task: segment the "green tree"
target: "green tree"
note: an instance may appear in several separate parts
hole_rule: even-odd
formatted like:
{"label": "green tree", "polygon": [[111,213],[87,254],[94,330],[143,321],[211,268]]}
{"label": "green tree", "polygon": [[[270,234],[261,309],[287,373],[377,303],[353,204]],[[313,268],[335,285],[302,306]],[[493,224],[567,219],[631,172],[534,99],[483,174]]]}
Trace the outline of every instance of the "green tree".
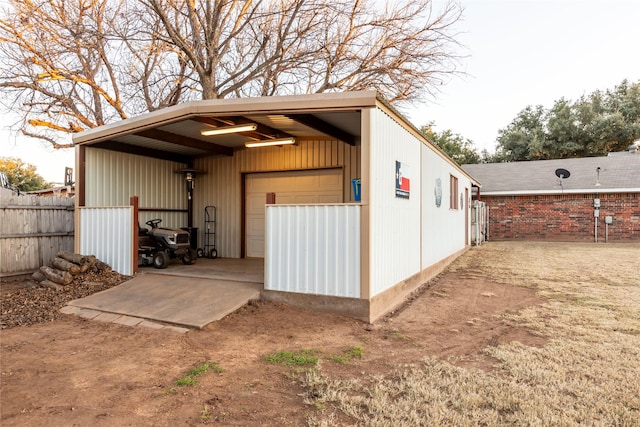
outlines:
{"label": "green tree", "polygon": [[23,192],[39,190],[47,188],[51,185],[44,180],[44,178],[37,174],[35,165],[24,163],[20,158],[4,157],[0,157],[0,172],[3,172],[7,176],[10,186],[14,189]]}
{"label": "green tree", "polygon": [[505,129],[499,130],[498,143],[498,150],[496,150],[505,161],[526,160],[530,160],[550,158],[546,151],[548,147],[544,125],[544,108],[540,105],[533,107],[529,106],[522,110],[518,115]]}
{"label": "green tree", "polygon": [[420,131],[431,141],[445,152],[453,160],[459,165],[466,164],[473,164],[480,163],[481,157],[477,150],[474,146],[472,141],[459,134],[455,133],[451,130],[445,130],[441,132],[437,132],[433,130],[434,123],[433,122],[421,127]]}
{"label": "green tree", "polygon": [[632,83],[625,80],[612,90],[598,91],[583,96],[574,102],[562,98],[556,101],[550,109],[546,110],[541,105],[534,107],[528,106],[504,129],[499,130],[496,153],[491,160],[515,161],[549,159],[606,155],[613,151],[623,151],[640,136],[640,82]]}

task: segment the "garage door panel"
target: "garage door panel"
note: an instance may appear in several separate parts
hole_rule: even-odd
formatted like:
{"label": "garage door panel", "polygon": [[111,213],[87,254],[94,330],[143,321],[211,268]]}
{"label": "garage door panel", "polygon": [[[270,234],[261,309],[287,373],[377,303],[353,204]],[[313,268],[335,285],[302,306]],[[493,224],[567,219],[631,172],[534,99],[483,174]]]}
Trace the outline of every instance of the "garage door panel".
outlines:
{"label": "garage door panel", "polygon": [[246,206],[246,257],[264,257],[265,204],[266,200],[266,193],[272,192],[276,194],[276,204],[283,204],[343,203],[343,191],[343,169],[324,169],[320,170],[312,170],[249,174],[245,176]]}
{"label": "garage door panel", "polygon": [[264,216],[264,205],[266,201],[266,192],[263,193],[255,194],[247,197],[246,209],[247,215],[260,215]]}
{"label": "garage door panel", "polygon": [[322,194],[317,196],[317,203],[342,203],[342,195],[330,194]]}
{"label": "garage door panel", "polygon": [[340,188],[342,185],[342,177],[334,175],[322,175],[318,177],[318,187],[323,188]]}
{"label": "garage door panel", "polygon": [[247,217],[247,233],[252,236],[259,235],[257,236],[264,234],[264,215],[254,215]]}
{"label": "garage door panel", "polygon": [[253,237],[255,238],[248,239],[247,248],[247,257],[253,257],[264,258],[264,237],[260,238]]}
{"label": "garage door panel", "polygon": [[317,199],[318,199],[317,195],[311,194],[300,194],[294,196],[294,203],[297,204],[309,204],[318,203]]}
{"label": "garage door panel", "polygon": [[276,204],[294,204],[296,203],[295,196],[294,194],[276,193]]}

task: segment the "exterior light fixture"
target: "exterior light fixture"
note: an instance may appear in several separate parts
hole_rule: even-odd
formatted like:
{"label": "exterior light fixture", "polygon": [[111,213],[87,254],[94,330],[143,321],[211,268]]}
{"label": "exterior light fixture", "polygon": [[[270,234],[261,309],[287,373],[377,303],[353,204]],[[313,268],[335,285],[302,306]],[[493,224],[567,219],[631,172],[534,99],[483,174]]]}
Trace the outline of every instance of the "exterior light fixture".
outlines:
{"label": "exterior light fixture", "polygon": [[258,141],[253,142],[245,143],[245,147],[250,148],[269,146],[284,145],[295,144],[295,138],[280,138],[282,139],[277,139]]}
{"label": "exterior light fixture", "polygon": [[231,126],[227,126],[210,129],[202,130],[201,133],[202,136],[207,136],[227,134],[234,133],[254,131],[257,129],[257,124],[253,123],[249,123],[247,124],[235,125]]}

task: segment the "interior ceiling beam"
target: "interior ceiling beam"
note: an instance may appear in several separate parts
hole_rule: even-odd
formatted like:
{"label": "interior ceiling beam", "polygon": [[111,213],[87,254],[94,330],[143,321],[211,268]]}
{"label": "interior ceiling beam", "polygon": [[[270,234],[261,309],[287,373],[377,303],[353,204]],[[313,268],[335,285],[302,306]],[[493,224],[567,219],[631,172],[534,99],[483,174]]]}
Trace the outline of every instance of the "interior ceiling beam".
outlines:
{"label": "interior ceiling beam", "polygon": [[211,154],[220,154],[228,156],[233,156],[233,149],[231,148],[200,140],[155,129],[149,129],[142,131],[136,132],[135,135],[158,140],[169,143],[197,149],[205,151]]}
{"label": "interior ceiling beam", "polygon": [[319,118],[310,114],[286,114],[287,117],[302,124],[348,144],[354,146],[356,145],[356,140],[355,136],[326,122]]}
{"label": "interior ceiling beam", "polygon": [[257,125],[256,131],[242,132],[241,135],[246,136],[255,140],[259,140],[281,138],[295,138],[295,137],[285,132],[263,124],[257,123],[245,117],[239,116],[209,117],[207,116],[197,116],[190,119],[213,127],[237,125],[253,123]]}
{"label": "interior ceiling beam", "polygon": [[191,157],[165,151],[155,149],[151,149],[124,143],[115,141],[104,141],[89,145],[89,147],[99,148],[114,151],[143,156],[164,160],[174,161],[180,163],[189,164],[193,161]]}

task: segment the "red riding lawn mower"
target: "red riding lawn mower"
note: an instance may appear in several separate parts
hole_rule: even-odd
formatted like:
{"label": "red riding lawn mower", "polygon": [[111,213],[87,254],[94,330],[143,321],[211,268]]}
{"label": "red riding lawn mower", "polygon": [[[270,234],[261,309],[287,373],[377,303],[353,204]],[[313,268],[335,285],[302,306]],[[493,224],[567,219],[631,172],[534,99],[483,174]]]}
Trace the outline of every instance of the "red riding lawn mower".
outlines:
{"label": "red riding lawn mower", "polygon": [[195,263],[197,259],[197,252],[190,245],[190,237],[189,232],[179,229],[159,227],[162,219],[153,219],[144,223],[152,228],[150,229],[139,227],[139,231],[138,264],[143,266],[152,265],[156,268],[163,269],[167,267],[171,259],[181,258],[183,264],[187,265],[191,265]]}

